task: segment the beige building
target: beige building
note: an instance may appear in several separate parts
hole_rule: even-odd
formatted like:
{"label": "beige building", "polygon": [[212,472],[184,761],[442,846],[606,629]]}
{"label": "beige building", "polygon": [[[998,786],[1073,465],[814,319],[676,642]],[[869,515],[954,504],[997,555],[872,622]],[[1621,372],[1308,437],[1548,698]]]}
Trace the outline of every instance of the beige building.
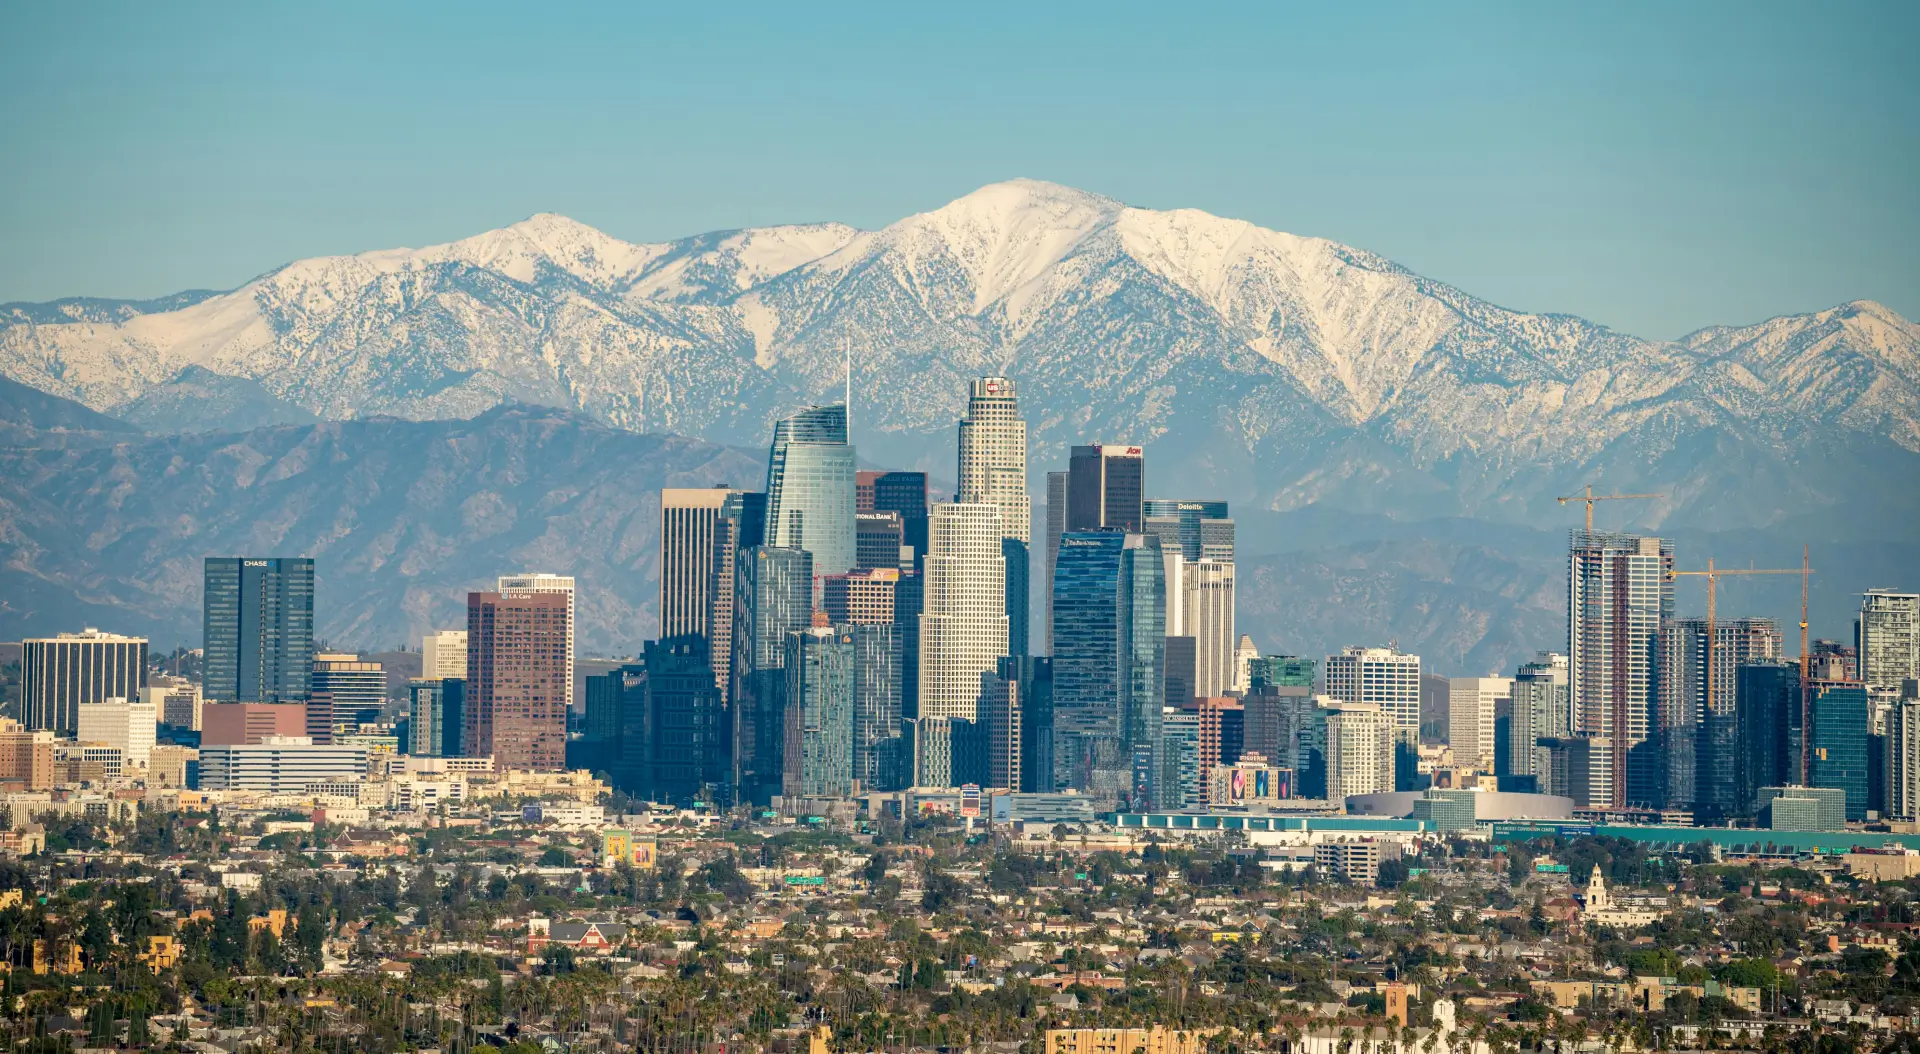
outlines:
{"label": "beige building", "polygon": [[25,790],[42,791],[51,789],[54,782],[54,733],[46,730],[28,730],[12,719],[0,718],[0,783],[23,785]]}
{"label": "beige building", "polygon": [[422,641],[422,679],[465,679],[467,675],[467,657],[468,635],[466,630],[447,629],[435,631],[424,635]]}
{"label": "beige building", "polygon": [[1157,1025],[1150,1028],[1112,1029],[1048,1029],[1045,1035],[1045,1054],[1203,1054],[1207,1032],[1173,1030]]}

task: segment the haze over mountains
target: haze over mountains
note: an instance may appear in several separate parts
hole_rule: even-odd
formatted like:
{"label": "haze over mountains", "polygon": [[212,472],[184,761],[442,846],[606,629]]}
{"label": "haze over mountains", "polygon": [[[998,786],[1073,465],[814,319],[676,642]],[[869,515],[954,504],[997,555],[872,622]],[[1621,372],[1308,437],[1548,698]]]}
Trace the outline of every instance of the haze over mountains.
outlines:
{"label": "haze over mountains", "polygon": [[[1031,430],[1034,484],[1078,441],[1146,442],[1151,493],[1234,500],[1245,552],[1273,556],[1272,590],[1243,590],[1243,616],[1281,619],[1261,645],[1307,652],[1394,635],[1476,669],[1560,640],[1555,552],[1577,516],[1551,500],[1587,481],[1669,497],[1602,508],[1601,523],[1720,534],[1712,555],[1778,562],[1845,541],[1851,553],[1819,585],[1837,612],[1847,590],[1913,582],[1920,474],[1920,327],[1870,301],[1651,342],[1568,316],[1509,312],[1354,248],[1187,210],[1153,212],[1056,185],[1017,179],[870,233],[829,223],[715,233],[652,246],[627,243],[551,214],[447,245],[294,262],[229,293],[189,292],[147,303],[83,299],[0,307],[0,374],[158,432],[287,425],[275,433],[338,437],[329,460],[373,457],[344,439],[358,430],[311,421],[394,417],[455,422],[512,401],[564,408],[611,427],[758,448],[773,418],[842,393],[844,356],[853,357],[855,440],[873,461],[952,476],[953,430],[969,378],[994,371],[1016,377]],[[462,529],[445,528],[430,543],[401,531],[384,567],[419,567],[424,552],[462,546]],[[559,492],[614,485],[614,477],[557,475],[561,461],[535,457],[519,470]],[[213,457],[218,439],[167,438],[173,458]],[[398,637],[397,612],[350,625]],[[504,419],[492,414],[460,428],[468,443]],[[657,466],[627,466],[634,488]],[[22,573],[19,549],[6,554],[7,576]],[[483,490],[487,464],[460,478]],[[744,461],[727,478],[757,478]]]}

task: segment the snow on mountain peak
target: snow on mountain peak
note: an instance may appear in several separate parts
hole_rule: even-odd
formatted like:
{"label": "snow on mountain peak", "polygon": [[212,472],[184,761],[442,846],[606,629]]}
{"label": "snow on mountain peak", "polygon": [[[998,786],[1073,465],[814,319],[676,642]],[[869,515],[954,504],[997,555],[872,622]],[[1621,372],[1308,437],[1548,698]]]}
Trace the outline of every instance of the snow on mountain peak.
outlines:
{"label": "snow on mountain peak", "polygon": [[940,208],[903,219],[880,231],[876,240],[900,254],[908,267],[937,266],[942,256],[958,264],[967,277],[973,293],[973,313],[979,313],[1044,274],[1091,235],[1110,226],[1125,207],[1113,199],[1047,182],[1023,178],[987,185]]}

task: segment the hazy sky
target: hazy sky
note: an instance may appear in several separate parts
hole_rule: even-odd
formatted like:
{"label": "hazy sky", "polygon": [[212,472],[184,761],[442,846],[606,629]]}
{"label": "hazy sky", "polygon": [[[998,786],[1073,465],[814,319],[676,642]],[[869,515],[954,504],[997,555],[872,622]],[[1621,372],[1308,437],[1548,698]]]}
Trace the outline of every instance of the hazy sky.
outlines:
{"label": "hazy sky", "polygon": [[1023,175],[1065,183],[1152,208],[1190,207],[1365,247],[1508,307],[1569,312],[1655,338],[1870,297],[1920,319],[1920,4],[1382,5],[1025,3],[753,5],[422,5],[7,5],[0,18],[0,301],[89,295],[146,297],[191,287],[230,287],[293,258],[451,240],[544,211],[562,212],[628,240],[658,240],[719,228],[832,218],[874,228],[997,180]]}

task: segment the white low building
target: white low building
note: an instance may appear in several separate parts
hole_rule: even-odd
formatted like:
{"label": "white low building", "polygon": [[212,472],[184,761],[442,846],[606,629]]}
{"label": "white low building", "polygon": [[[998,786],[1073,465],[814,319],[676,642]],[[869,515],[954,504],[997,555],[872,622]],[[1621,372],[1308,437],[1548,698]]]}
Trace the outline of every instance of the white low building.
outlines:
{"label": "white low building", "polygon": [[272,794],[300,794],[316,784],[365,782],[368,774],[368,754],[360,747],[313,743],[310,737],[269,736],[258,744],[204,746],[201,750],[201,788],[208,790],[249,790]]}

